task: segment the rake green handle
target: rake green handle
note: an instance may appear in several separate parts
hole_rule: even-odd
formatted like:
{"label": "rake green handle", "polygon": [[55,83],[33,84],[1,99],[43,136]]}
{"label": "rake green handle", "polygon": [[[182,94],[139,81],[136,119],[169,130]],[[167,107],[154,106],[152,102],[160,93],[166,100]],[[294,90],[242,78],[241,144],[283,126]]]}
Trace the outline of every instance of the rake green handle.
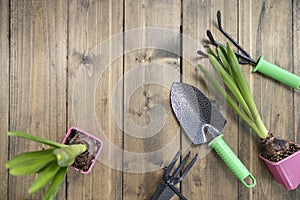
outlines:
{"label": "rake green handle", "polygon": [[299,90],[300,88],[300,77],[284,69],[265,60],[264,59],[262,55],[259,59],[257,64],[253,71],[254,72],[258,71],[283,83],[289,86]]}
{"label": "rake green handle", "polygon": [[[248,188],[252,188],[256,185],[256,181],[252,174],[249,171],[239,159],[226,143],[223,139],[223,135],[221,134],[210,142],[208,145],[209,146],[213,147],[218,154],[239,180]],[[252,184],[250,185],[245,182],[246,177],[250,177],[252,181]]]}

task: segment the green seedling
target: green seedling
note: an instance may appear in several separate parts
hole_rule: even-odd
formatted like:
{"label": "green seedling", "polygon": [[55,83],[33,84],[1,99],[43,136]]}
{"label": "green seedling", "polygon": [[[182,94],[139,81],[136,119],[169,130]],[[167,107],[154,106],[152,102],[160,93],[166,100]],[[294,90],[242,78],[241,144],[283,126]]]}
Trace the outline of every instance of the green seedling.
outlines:
{"label": "green seedling", "polygon": [[38,174],[37,178],[34,181],[28,191],[31,194],[35,193],[39,191],[43,188],[49,185],[47,190],[43,197],[44,200],[50,200],[54,199],[65,177],[69,167],[72,165],[76,157],[81,154],[87,150],[86,146],[82,144],[68,145],[62,144],[41,138],[36,136],[21,132],[8,132],[7,135],[19,137],[30,140],[50,146],[51,148],[43,150],[22,153],[17,155],[7,162],[6,161],[5,167],[8,168],[11,175],[16,176]]}
{"label": "green seedling", "polygon": [[[235,54],[228,44],[226,47],[221,45],[217,47],[216,54],[213,50],[209,49],[208,53],[208,57],[214,69],[219,75],[226,87],[223,87],[212,74],[201,65],[198,65],[200,69],[206,77],[223,97],[225,98],[227,102],[233,109],[252,129],[262,140],[263,150],[262,155],[271,161],[276,162],[286,157],[292,153],[300,149],[300,145],[281,139],[275,138],[268,130],[263,122],[254,100],[248,83]],[[231,94],[226,93],[228,90]]]}

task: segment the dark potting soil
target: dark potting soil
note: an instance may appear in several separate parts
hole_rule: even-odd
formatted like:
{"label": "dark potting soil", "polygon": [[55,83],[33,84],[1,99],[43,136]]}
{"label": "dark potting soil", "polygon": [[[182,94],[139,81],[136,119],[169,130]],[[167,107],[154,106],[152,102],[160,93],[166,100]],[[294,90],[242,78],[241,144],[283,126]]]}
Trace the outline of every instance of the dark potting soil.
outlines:
{"label": "dark potting soil", "polygon": [[98,141],[74,129],[73,129],[67,140],[65,144],[69,145],[76,144],[84,144],[87,146],[87,150],[83,153],[76,157],[76,158],[72,166],[80,170],[85,172],[88,171],[88,170],[93,162],[97,153],[101,145]]}
{"label": "dark potting soil", "polygon": [[263,149],[262,156],[272,162],[278,162],[283,159],[291,155],[300,150],[300,145],[293,142],[288,141],[283,139],[279,139],[275,138],[272,134],[269,134],[269,135],[266,139],[262,140]]}

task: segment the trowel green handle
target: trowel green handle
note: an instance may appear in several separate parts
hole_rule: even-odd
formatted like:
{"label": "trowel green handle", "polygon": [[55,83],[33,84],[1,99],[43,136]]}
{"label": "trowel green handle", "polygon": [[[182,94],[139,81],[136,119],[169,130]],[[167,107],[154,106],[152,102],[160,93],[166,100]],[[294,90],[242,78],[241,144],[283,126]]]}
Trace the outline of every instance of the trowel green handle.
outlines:
{"label": "trowel green handle", "polygon": [[300,88],[300,77],[279,67],[279,66],[273,64],[265,60],[264,59],[262,55],[259,59],[257,64],[253,71],[255,72],[258,71],[289,86],[299,90]]}
{"label": "trowel green handle", "polygon": [[[251,188],[255,186],[256,185],[256,181],[255,179],[249,171],[244,165],[230,148],[225,142],[222,137],[224,136],[221,134],[213,140],[208,144],[209,146],[213,147],[218,154],[223,160],[226,164],[236,176],[247,188]],[[252,181],[252,184],[250,185],[245,182],[246,177],[250,177]]]}

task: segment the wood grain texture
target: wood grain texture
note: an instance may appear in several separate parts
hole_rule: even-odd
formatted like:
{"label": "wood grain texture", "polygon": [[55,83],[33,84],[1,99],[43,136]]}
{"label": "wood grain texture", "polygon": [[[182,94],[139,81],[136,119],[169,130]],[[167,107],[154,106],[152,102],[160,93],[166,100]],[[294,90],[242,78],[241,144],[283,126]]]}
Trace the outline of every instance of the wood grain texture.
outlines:
{"label": "wood grain texture", "polygon": [[[186,192],[188,199],[238,199],[238,181],[230,170],[214,150],[206,152],[202,144],[197,147],[192,146],[191,148],[195,152],[200,152],[202,155],[193,168],[193,173],[187,177],[183,184],[183,192]],[[221,11],[223,17],[222,24],[235,38],[237,34],[237,2],[233,1],[221,1],[223,2],[211,1],[202,2],[196,1],[183,1],[183,34],[193,38],[196,42],[201,44],[198,49],[206,53],[206,48],[204,44],[207,42],[206,30],[210,30],[216,39],[221,42],[227,41],[217,28],[216,23],[216,18],[217,10]],[[224,133],[224,139],[234,152],[238,154],[238,138],[237,117],[226,103],[216,92],[204,77],[202,73],[196,68],[197,64],[201,64],[210,71],[213,71],[207,59],[203,59],[194,52],[190,52],[190,48],[183,39],[184,50],[189,52],[186,57],[192,54],[196,63],[184,62],[183,71],[183,75],[187,82],[197,87],[201,90],[213,100],[224,116],[227,120],[227,125],[222,132]]]}
{"label": "wood grain texture", "polygon": [[[0,78],[1,82],[0,89],[0,111],[1,115],[0,122],[0,144],[1,142],[0,151],[0,163],[4,163],[7,161],[9,154],[9,150],[8,148],[9,144],[9,140],[6,134],[8,129],[9,121],[9,1],[0,1],[0,8],[1,12],[0,23],[1,26],[0,31],[0,47],[1,45],[0,54],[0,67],[1,65],[0,74]],[[6,169],[1,164],[0,173],[0,193],[4,200],[8,198],[7,192],[8,182],[8,174]]]}
{"label": "wood grain texture", "polygon": [[[170,33],[170,38],[166,38],[166,34],[158,32],[154,36],[150,36],[151,31],[147,31],[146,27],[153,27],[157,30],[167,29],[179,33],[180,29],[180,1],[140,1],[136,0],[132,1],[125,1],[125,31],[135,31],[135,36],[125,40],[125,49],[129,49],[133,46],[136,47],[134,52],[126,53],[124,63],[124,135],[124,151],[138,153],[134,156],[124,153],[123,199],[150,199],[157,186],[162,183],[162,174],[163,170],[158,170],[167,165],[179,148],[180,142],[176,137],[179,127],[172,113],[169,99],[171,83],[180,80],[179,61],[178,63],[179,55],[164,50],[164,42],[169,41],[173,41],[172,45],[179,46],[180,42],[180,37],[174,36],[174,39]],[[163,49],[150,49],[147,45],[151,46],[153,37],[162,42],[160,45]],[[168,145],[169,141],[173,141],[173,145]],[[175,70],[174,76],[169,74]],[[129,74],[136,74],[130,78]],[[163,148],[172,149],[170,151]]]}
{"label": "wood grain texture", "polygon": [[[264,58],[277,65],[281,66],[287,70],[292,72],[292,66],[293,60],[291,50],[293,48],[292,41],[292,1],[281,1],[241,1],[239,5],[240,32],[239,36],[240,42],[256,60],[260,55],[264,55]],[[263,120],[268,130],[278,137],[293,140],[293,118],[292,114],[293,106],[293,93],[292,89],[269,78],[258,73],[251,73],[252,67],[245,66],[244,70],[247,75],[254,97],[256,103],[261,114]],[[295,199],[295,192],[285,190],[281,185],[276,182],[262,161],[258,159],[257,155],[261,150],[260,139],[253,133],[250,135],[241,135],[240,140],[240,155],[249,160],[250,168],[257,181],[257,186],[251,190],[249,190],[241,186],[239,188],[239,197],[242,199]],[[240,132],[245,132],[249,134],[249,128],[244,129],[245,124],[241,123]]]}
{"label": "wood grain texture", "polygon": [[[109,142],[115,145],[119,148],[122,148],[122,124],[118,127],[114,120],[112,113],[112,96],[115,86],[123,73],[123,61],[122,56],[113,61],[114,49],[113,43],[109,42],[107,48],[98,52],[100,45],[115,35],[123,32],[123,2],[114,0],[108,1],[93,1],[69,1],[69,30],[68,35],[69,39],[68,64],[68,122],[69,126],[76,126],[101,138],[105,142],[101,155],[106,162],[104,165],[101,159],[96,163],[91,174],[85,176],[70,170],[68,176],[68,199],[122,199],[122,172],[115,170],[116,164],[120,169],[122,166],[122,153],[115,154]],[[107,67],[105,71],[101,74],[97,74],[97,69],[101,68],[102,59],[112,59],[113,63]],[[117,93],[120,101],[116,102],[115,106],[122,105],[123,92],[122,90]],[[107,138],[106,140],[98,134],[98,123]],[[85,80],[79,72],[87,72],[89,75]],[[74,95],[75,89],[80,91],[80,97]],[[117,110],[118,117],[123,115],[122,109]],[[117,47],[123,49],[122,39]],[[95,122],[91,116],[97,117],[98,122]],[[80,101],[80,99],[87,97],[87,101]]]}
{"label": "wood grain texture", "polygon": [[[200,157],[189,173],[177,187],[189,200],[208,199],[220,200],[227,199],[256,200],[260,199],[281,200],[296,200],[300,198],[300,190],[288,191],[274,180],[264,163],[257,156],[261,150],[260,139],[251,130],[216,93],[195,66],[199,63],[211,70],[208,60],[200,58],[195,52],[199,49],[205,51],[206,30],[210,29],[217,40],[223,43],[228,41],[218,30],[216,24],[216,11],[221,10],[223,26],[256,60],[261,54],[267,60],[300,75],[300,1],[256,0],[197,1],[145,0],[77,0],[33,1],[1,0],[0,5],[0,45],[0,81],[0,135],[1,142],[0,153],[0,162],[5,163],[7,159],[21,152],[43,148],[44,146],[17,138],[9,138],[4,134],[8,130],[19,130],[57,141],[61,141],[67,129],[73,125],[101,138],[104,142],[103,150],[91,173],[87,175],[80,174],[70,169],[66,179],[56,199],[118,199],[139,200],[150,199],[157,186],[162,183],[163,167],[167,166],[178,149],[182,147],[185,153],[190,150],[192,156],[200,152]],[[172,81],[180,81],[193,84],[214,100],[228,121],[223,131],[225,140],[257,180],[257,187],[247,190],[235,177],[214,151],[209,151],[201,145],[197,147],[189,144],[172,111],[170,104],[170,89]],[[268,129],[279,137],[300,142],[299,132],[300,128],[300,93],[261,74],[252,72],[253,66],[242,66],[248,80],[259,110]],[[30,196],[27,190],[35,177],[17,177],[9,176],[6,170],[1,166],[0,193],[4,199],[41,199],[43,192]],[[154,40],[159,48],[149,48]],[[79,93],[83,98],[77,98]]]}
{"label": "wood grain texture", "polygon": [[[66,120],[66,58],[66,5],[64,1],[51,2],[39,1],[11,1],[11,48],[10,91],[11,95],[10,109],[11,111],[10,130],[14,130],[25,131],[41,137],[56,141],[62,141],[65,132]],[[34,177],[9,177],[9,199],[27,199],[32,198],[28,195],[27,191]],[[10,157],[24,151],[42,149],[42,145],[16,138],[10,138]],[[63,199],[65,196],[65,190],[61,189],[57,197]],[[41,193],[32,196],[35,199],[41,199]]]}

